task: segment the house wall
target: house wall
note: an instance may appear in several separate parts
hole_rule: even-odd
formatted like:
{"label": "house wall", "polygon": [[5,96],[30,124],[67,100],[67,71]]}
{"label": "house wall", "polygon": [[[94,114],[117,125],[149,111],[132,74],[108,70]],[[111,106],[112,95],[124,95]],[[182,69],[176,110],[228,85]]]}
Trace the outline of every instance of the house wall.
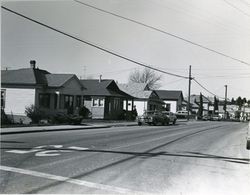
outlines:
{"label": "house wall", "polygon": [[[73,114],[78,114],[79,110],[80,109],[76,107],[76,96],[83,96],[81,95],[85,92],[81,89],[81,86],[78,81],[74,78],[72,78],[63,85],[63,87],[57,88],[53,88],[37,89],[37,91],[35,99],[35,105],[38,107],[40,107],[39,102],[39,94],[46,93],[50,94],[50,107],[48,108],[40,108],[49,115],[52,114],[59,112],[67,113],[67,109],[64,106],[65,102],[64,101],[65,95],[68,95],[73,96]],[[57,93],[59,93],[59,108],[56,107],[55,103],[55,99],[54,95]]]}
{"label": "house wall", "polygon": [[25,107],[35,104],[35,89],[28,89],[10,88],[3,88],[1,89],[5,89],[6,94],[5,97],[5,110],[6,114],[21,115],[25,115]]}
{"label": "house wall", "polygon": [[142,115],[143,114],[146,109],[147,111],[148,105],[147,101],[143,100],[136,100],[135,99],[134,104],[136,107],[136,108],[138,115]]}
{"label": "house wall", "polygon": [[124,102],[123,98],[110,97],[106,97],[105,100],[105,104],[104,119],[119,119],[119,118],[123,112],[123,100]]}
{"label": "house wall", "polygon": [[167,104],[170,104],[170,111],[174,113],[176,113],[178,111],[177,107],[178,109],[177,105],[177,101],[169,101],[165,100],[163,101]]}

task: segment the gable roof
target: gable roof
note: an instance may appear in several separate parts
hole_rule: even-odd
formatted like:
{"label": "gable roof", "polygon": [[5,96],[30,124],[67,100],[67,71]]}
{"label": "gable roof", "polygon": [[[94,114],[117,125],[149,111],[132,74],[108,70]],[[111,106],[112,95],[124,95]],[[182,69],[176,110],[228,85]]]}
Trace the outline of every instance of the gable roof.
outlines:
{"label": "gable roof", "polygon": [[64,85],[65,83],[73,77],[76,75],[73,74],[46,74],[46,76],[48,87],[60,87]]}
{"label": "gable roof", "polygon": [[151,96],[152,93],[154,93],[154,91],[148,90],[147,84],[145,83],[130,83],[126,84],[118,84],[119,89],[130,95],[136,98],[147,99]]}
{"label": "gable roof", "polygon": [[[200,95],[191,95],[190,98],[190,102],[194,103],[198,103],[199,105],[200,99]],[[202,96],[203,103],[207,103],[211,102],[208,98],[203,95]]]}
{"label": "gable roof", "polygon": [[180,97],[183,101],[183,96],[182,91],[168,90],[155,90],[158,95],[160,99],[167,100],[178,100]]}
{"label": "gable roof", "polygon": [[1,81],[2,85],[6,84],[13,85],[32,85],[30,86],[37,85],[47,85],[47,81],[45,75],[50,73],[46,71],[45,70],[29,68],[23,68],[25,69],[9,70],[2,70],[1,73]]}
{"label": "gable roof", "polygon": [[85,95],[94,96],[107,96],[122,97],[126,96],[128,97],[129,95],[121,91],[118,87],[114,80],[108,79],[104,79],[99,82],[99,80],[95,79],[88,79],[84,80],[80,80],[81,83],[86,89],[84,93]]}
{"label": "gable roof", "polygon": [[24,69],[10,70],[2,70],[1,73],[1,81],[2,85],[9,86],[28,86],[33,88],[38,87],[47,87],[58,88],[63,86],[66,82],[75,77],[79,83],[81,86],[81,84],[78,79],[74,74],[52,74],[45,70],[43,70],[36,68],[22,68]]}

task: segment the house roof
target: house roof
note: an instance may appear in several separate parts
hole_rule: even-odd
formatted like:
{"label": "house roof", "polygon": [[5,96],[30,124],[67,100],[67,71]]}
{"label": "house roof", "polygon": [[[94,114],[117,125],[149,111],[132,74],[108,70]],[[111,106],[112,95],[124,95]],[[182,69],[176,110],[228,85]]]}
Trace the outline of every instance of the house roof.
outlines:
{"label": "house roof", "polygon": [[168,90],[155,90],[158,95],[160,99],[167,100],[178,100],[180,97],[183,101],[183,96],[182,91]]}
{"label": "house roof", "polygon": [[2,70],[1,73],[1,81],[2,85],[6,84],[27,85],[46,85],[47,83],[47,81],[45,75],[50,73],[46,71],[45,70],[29,68],[23,68],[25,69],[9,70]]}
{"label": "house roof", "polygon": [[78,78],[73,74],[52,74],[45,70],[43,70],[36,68],[22,68],[24,69],[10,70],[2,70],[1,73],[1,81],[2,85],[9,85],[28,86],[35,87],[40,86],[53,87],[57,88],[61,87],[69,80],[74,77]]}
{"label": "house roof", "polygon": [[[191,95],[190,98],[190,102],[195,103],[199,103],[200,101],[200,95]],[[202,96],[203,103],[207,103],[211,102],[208,98],[203,95]]]}
{"label": "house roof", "polygon": [[73,77],[76,75],[73,74],[46,74],[46,76],[48,87],[60,87],[64,85],[65,83]]}
{"label": "house roof", "polygon": [[122,97],[126,96],[128,97],[129,95],[121,91],[118,87],[114,80],[108,79],[104,79],[99,82],[99,80],[95,79],[91,79],[87,80],[80,80],[81,84],[87,89],[84,92],[85,95],[94,96],[109,96]]}
{"label": "house roof", "polygon": [[154,91],[147,90],[149,89],[146,83],[130,83],[126,84],[118,84],[119,89],[130,95],[136,98],[147,99],[151,96],[152,93],[154,93]]}

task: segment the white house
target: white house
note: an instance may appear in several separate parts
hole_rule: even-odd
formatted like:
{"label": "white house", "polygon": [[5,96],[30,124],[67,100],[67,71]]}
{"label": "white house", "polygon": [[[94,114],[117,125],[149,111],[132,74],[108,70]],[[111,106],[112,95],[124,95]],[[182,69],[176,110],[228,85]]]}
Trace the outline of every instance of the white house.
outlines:
{"label": "white house", "polygon": [[145,111],[150,110],[161,110],[164,105],[164,102],[160,100],[158,96],[154,90],[150,90],[147,84],[145,83],[130,83],[126,84],[118,84],[119,87],[121,91],[123,91],[133,97],[135,98],[131,101],[124,102],[124,111],[127,106],[128,108],[128,110],[132,110],[133,107],[135,107],[137,111],[138,115],[142,115]]}
{"label": "white house", "polygon": [[25,108],[31,105],[33,105],[41,110],[46,114],[52,114],[56,112],[73,113],[81,106],[82,102],[82,97],[84,88],[78,79],[75,74],[52,74],[45,70],[38,69],[35,65],[35,61],[31,61],[31,67],[14,70],[1,70],[1,107],[5,112],[6,114],[21,115],[25,115]]}
{"label": "white house", "polygon": [[168,90],[155,90],[155,91],[161,100],[163,100],[165,104],[165,109],[168,111],[172,111],[170,112],[176,113],[177,111],[182,109],[183,96],[182,91]]}

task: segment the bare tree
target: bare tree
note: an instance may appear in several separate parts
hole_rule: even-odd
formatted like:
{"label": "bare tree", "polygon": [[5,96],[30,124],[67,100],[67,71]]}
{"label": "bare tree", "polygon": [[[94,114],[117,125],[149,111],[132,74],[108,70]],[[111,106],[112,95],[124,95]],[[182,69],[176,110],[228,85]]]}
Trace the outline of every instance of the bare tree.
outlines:
{"label": "bare tree", "polygon": [[140,83],[147,83],[150,89],[157,89],[161,86],[160,82],[162,78],[162,76],[161,75],[157,75],[154,71],[148,68],[144,68],[142,71],[136,70],[130,73],[129,78],[129,82]]}

